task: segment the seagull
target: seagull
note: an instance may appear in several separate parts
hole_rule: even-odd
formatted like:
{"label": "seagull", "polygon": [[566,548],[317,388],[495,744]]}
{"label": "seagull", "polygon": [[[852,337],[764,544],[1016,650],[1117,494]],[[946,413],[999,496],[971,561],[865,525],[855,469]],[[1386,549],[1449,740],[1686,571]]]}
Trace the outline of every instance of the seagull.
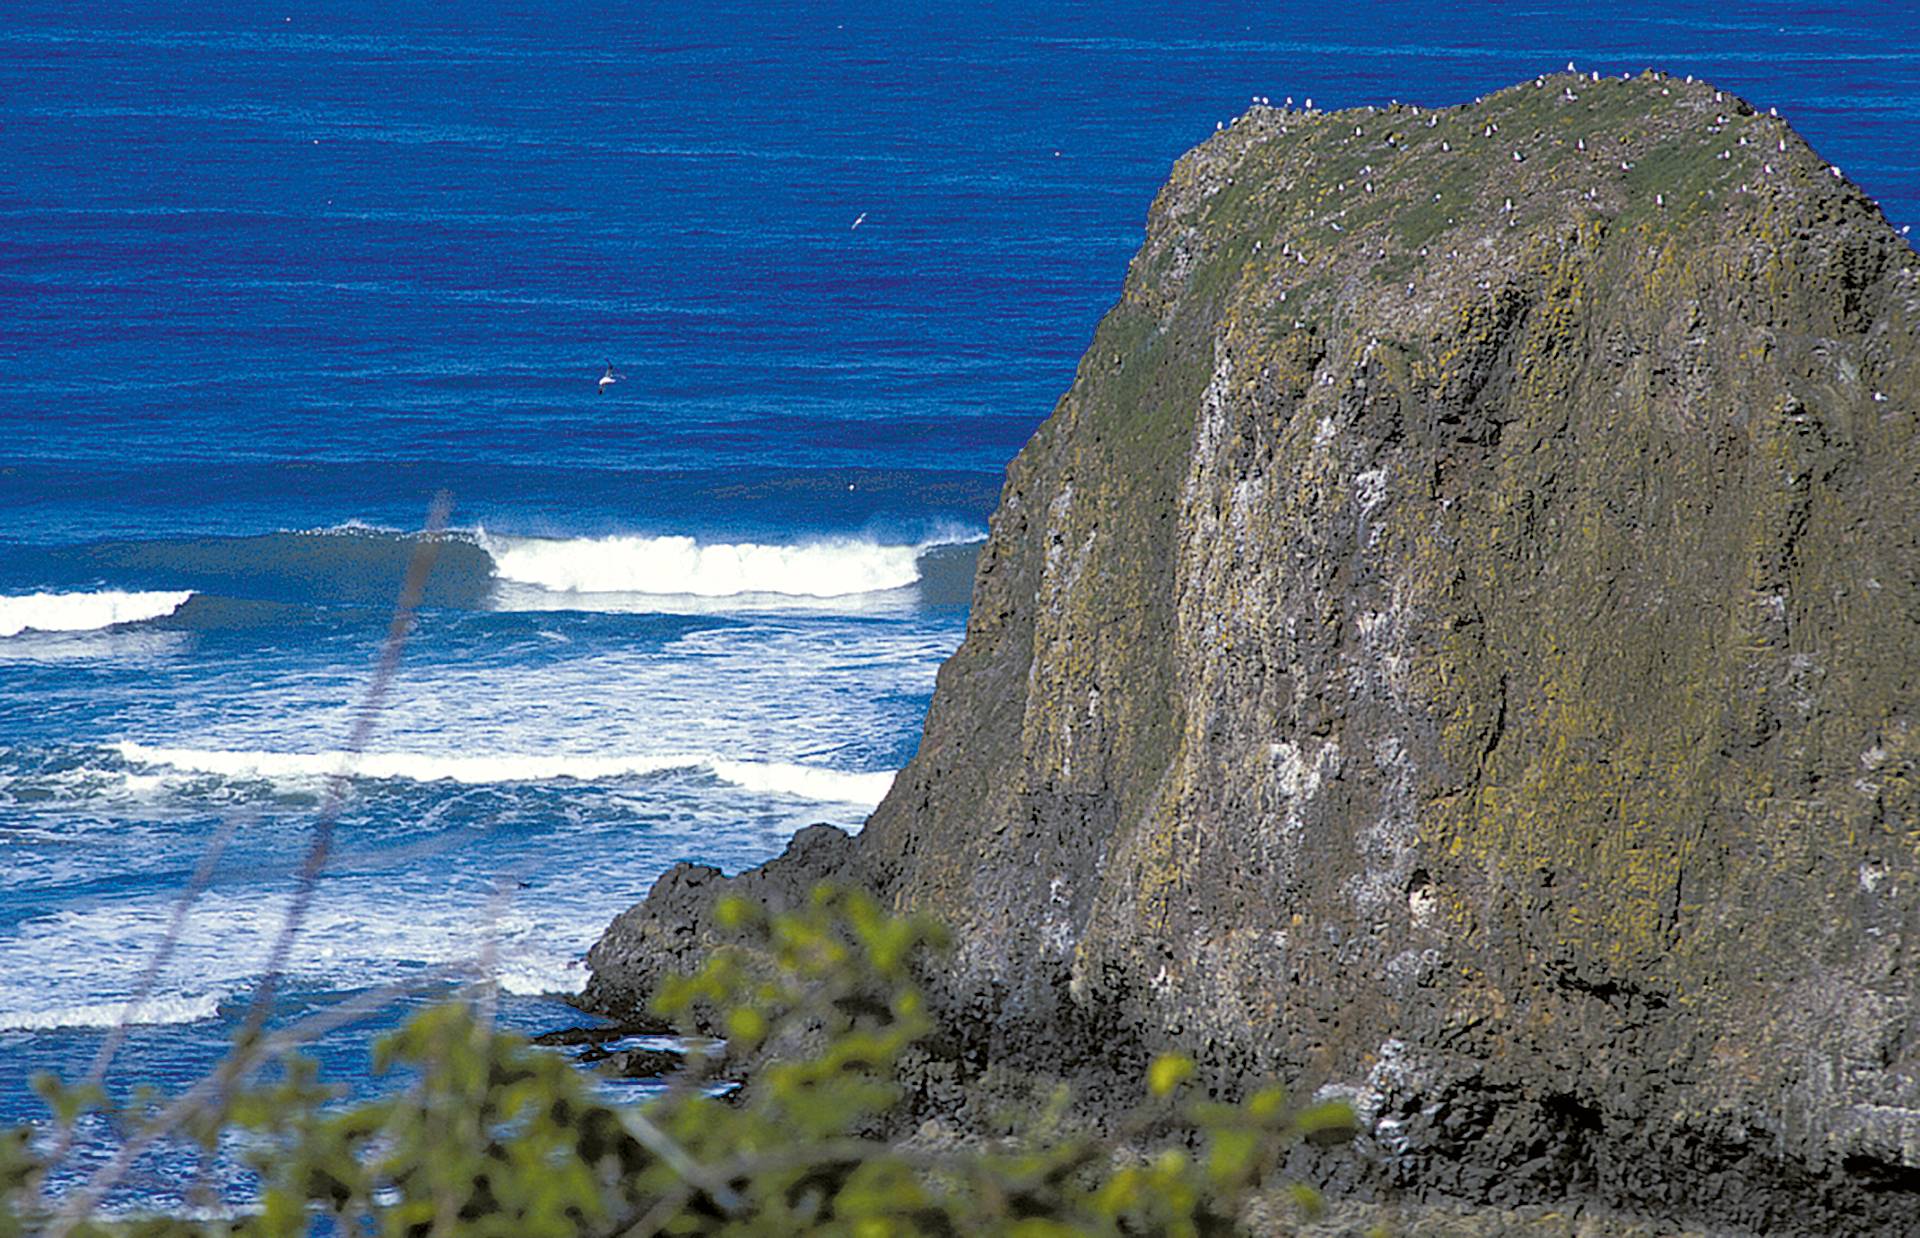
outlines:
{"label": "seagull", "polygon": [[[850,230],[857,229],[867,217],[867,212],[862,211],[856,218],[850,226]],[[1058,152],[1055,152],[1057,158]]]}
{"label": "seagull", "polygon": [[604,395],[608,388],[615,383],[623,380],[625,376],[617,372],[613,363],[609,359],[604,373],[598,381],[597,387],[599,394]]}

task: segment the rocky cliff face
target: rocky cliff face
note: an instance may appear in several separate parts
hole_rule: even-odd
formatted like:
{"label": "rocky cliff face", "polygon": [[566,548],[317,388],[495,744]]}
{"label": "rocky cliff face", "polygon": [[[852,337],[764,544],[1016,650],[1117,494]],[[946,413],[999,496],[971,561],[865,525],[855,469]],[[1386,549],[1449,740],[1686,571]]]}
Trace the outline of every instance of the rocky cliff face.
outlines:
{"label": "rocky cliff face", "polygon": [[[1201,1053],[1222,1081],[1269,1073],[1350,1094],[1371,1126],[1363,1155],[1378,1182],[1492,1201],[1573,1193],[1755,1228],[1909,1232],[1920,1196],[1920,262],[1869,202],[1779,121],[1701,83],[1554,76],[1450,110],[1254,111],[1182,159],[1152,209],[1145,244],[1056,412],[1014,463],[980,561],[967,640],[942,671],[920,751],[857,840],[809,838],[742,887],[777,901],[820,872],[853,877],[954,925],[959,949],[937,986],[950,1024],[979,1053],[1090,1063],[1173,1042]],[[595,949],[592,1000],[617,1013],[710,936],[700,909],[720,881],[679,869]]]}

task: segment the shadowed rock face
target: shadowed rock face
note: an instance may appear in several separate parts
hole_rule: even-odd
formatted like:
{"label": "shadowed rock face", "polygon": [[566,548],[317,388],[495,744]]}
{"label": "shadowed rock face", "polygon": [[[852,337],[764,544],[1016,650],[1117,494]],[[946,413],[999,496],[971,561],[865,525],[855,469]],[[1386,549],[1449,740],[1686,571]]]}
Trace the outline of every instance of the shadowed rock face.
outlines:
{"label": "shadowed rock face", "polygon": [[[1920,382],[1920,262],[1871,204],[1780,122],[1704,84],[1553,76],[1454,110],[1254,111],[1180,160],[1150,213],[1146,241],[1058,409],[1014,462],[980,562],[966,642],[942,670],[920,751],[857,840],[809,838],[740,887],[777,902],[829,870],[953,925],[958,950],[935,988],[949,1024],[974,1053],[1087,1073],[1170,1043],[1199,1052],[1223,1083],[1270,1074],[1347,1094],[1370,1122],[1366,1172],[1389,1187],[1495,1201],[1573,1194],[1756,1229],[1905,1233],[1920,1204]],[[678,869],[596,947],[590,1000],[616,1014],[712,938],[703,909],[722,880]]]}

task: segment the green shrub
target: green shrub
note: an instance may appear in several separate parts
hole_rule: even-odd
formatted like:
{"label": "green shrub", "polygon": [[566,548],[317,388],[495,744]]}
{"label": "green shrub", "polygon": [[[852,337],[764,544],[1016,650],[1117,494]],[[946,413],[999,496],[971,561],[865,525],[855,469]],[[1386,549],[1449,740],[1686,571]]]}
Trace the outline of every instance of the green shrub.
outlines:
{"label": "green shrub", "polygon": [[[1340,1105],[1293,1110],[1278,1089],[1262,1089],[1236,1106],[1190,1097],[1193,1062],[1167,1055],[1151,1064],[1140,1114],[1108,1140],[1057,1131],[1058,1108],[1029,1115],[1024,1137],[930,1149],[876,1138],[900,1100],[899,1063],[932,1029],[910,965],[943,938],[925,919],[889,916],[864,896],[822,888],[803,911],[769,920],[745,904],[727,903],[720,912],[750,945],[717,950],[697,975],[669,984],[657,1001],[662,1013],[727,1029],[725,1045],[697,1041],[666,1094],[640,1106],[610,1103],[565,1059],[495,1030],[473,1003],[431,1007],[376,1047],[375,1071],[405,1067],[412,1080],[380,1100],[343,1107],[306,1059],[289,1058],[274,1083],[249,1084],[245,1056],[203,1103],[144,1106],[147,1138],[165,1121],[209,1146],[224,1128],[251,1131],[263,1187],[258,1210],[223,1220],[92,1221],[37,1201],[42,1165],[19,1130],[0,1142],[0,1237],[21,1233],[302,1235],[324,1222],[335,1232],[390,1235],[795,1235],[1204,1235],[1232,1233],[1250,1193],[1264,1187],[1291,1138],[1348,1130],[1352,1116]],[[67,1119],[100,1099],[49,1084],[50,1103]],[[722,1081],[743,1062],[753,1061],[750,1086],[736,1092]],[[1298,1208],[1315,1206],[1311,1191],[1292,1191]]]}

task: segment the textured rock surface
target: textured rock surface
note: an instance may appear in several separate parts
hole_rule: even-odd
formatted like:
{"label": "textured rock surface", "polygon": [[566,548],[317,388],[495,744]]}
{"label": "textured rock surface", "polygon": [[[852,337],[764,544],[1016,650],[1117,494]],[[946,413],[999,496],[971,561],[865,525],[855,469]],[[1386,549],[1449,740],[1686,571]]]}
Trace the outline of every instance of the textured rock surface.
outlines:
{"label": "textured rock surface", "polygon": [[[1084,1070],[1171,1042],[1199,1051],[1222,1081],[1271,1073],[1349,1094],[1369,1121],[1373,1181],[1408,1191],[1503,1203],[1575,1195],[1753,1229],[1910,1233],[1920,1210],[1920,440],[1920,262],[1868,201],[1778,121],[1700,83],[1554,76],[1455,110],[1254,111],[1182,159],[1152,209],[1146,241],[1060,406],[1014,463],[980,563],[966,642],[942,670],[920,750],[858,840],[813,839],[735,887],[777,900],[821,874],[856,879],[955,926],[958,949],[938,995],[949,1024],[978,1054]],[[702,911],[720,877],[676,870],[595,949],[592,1001],[616,1013],[709,938]]]}

